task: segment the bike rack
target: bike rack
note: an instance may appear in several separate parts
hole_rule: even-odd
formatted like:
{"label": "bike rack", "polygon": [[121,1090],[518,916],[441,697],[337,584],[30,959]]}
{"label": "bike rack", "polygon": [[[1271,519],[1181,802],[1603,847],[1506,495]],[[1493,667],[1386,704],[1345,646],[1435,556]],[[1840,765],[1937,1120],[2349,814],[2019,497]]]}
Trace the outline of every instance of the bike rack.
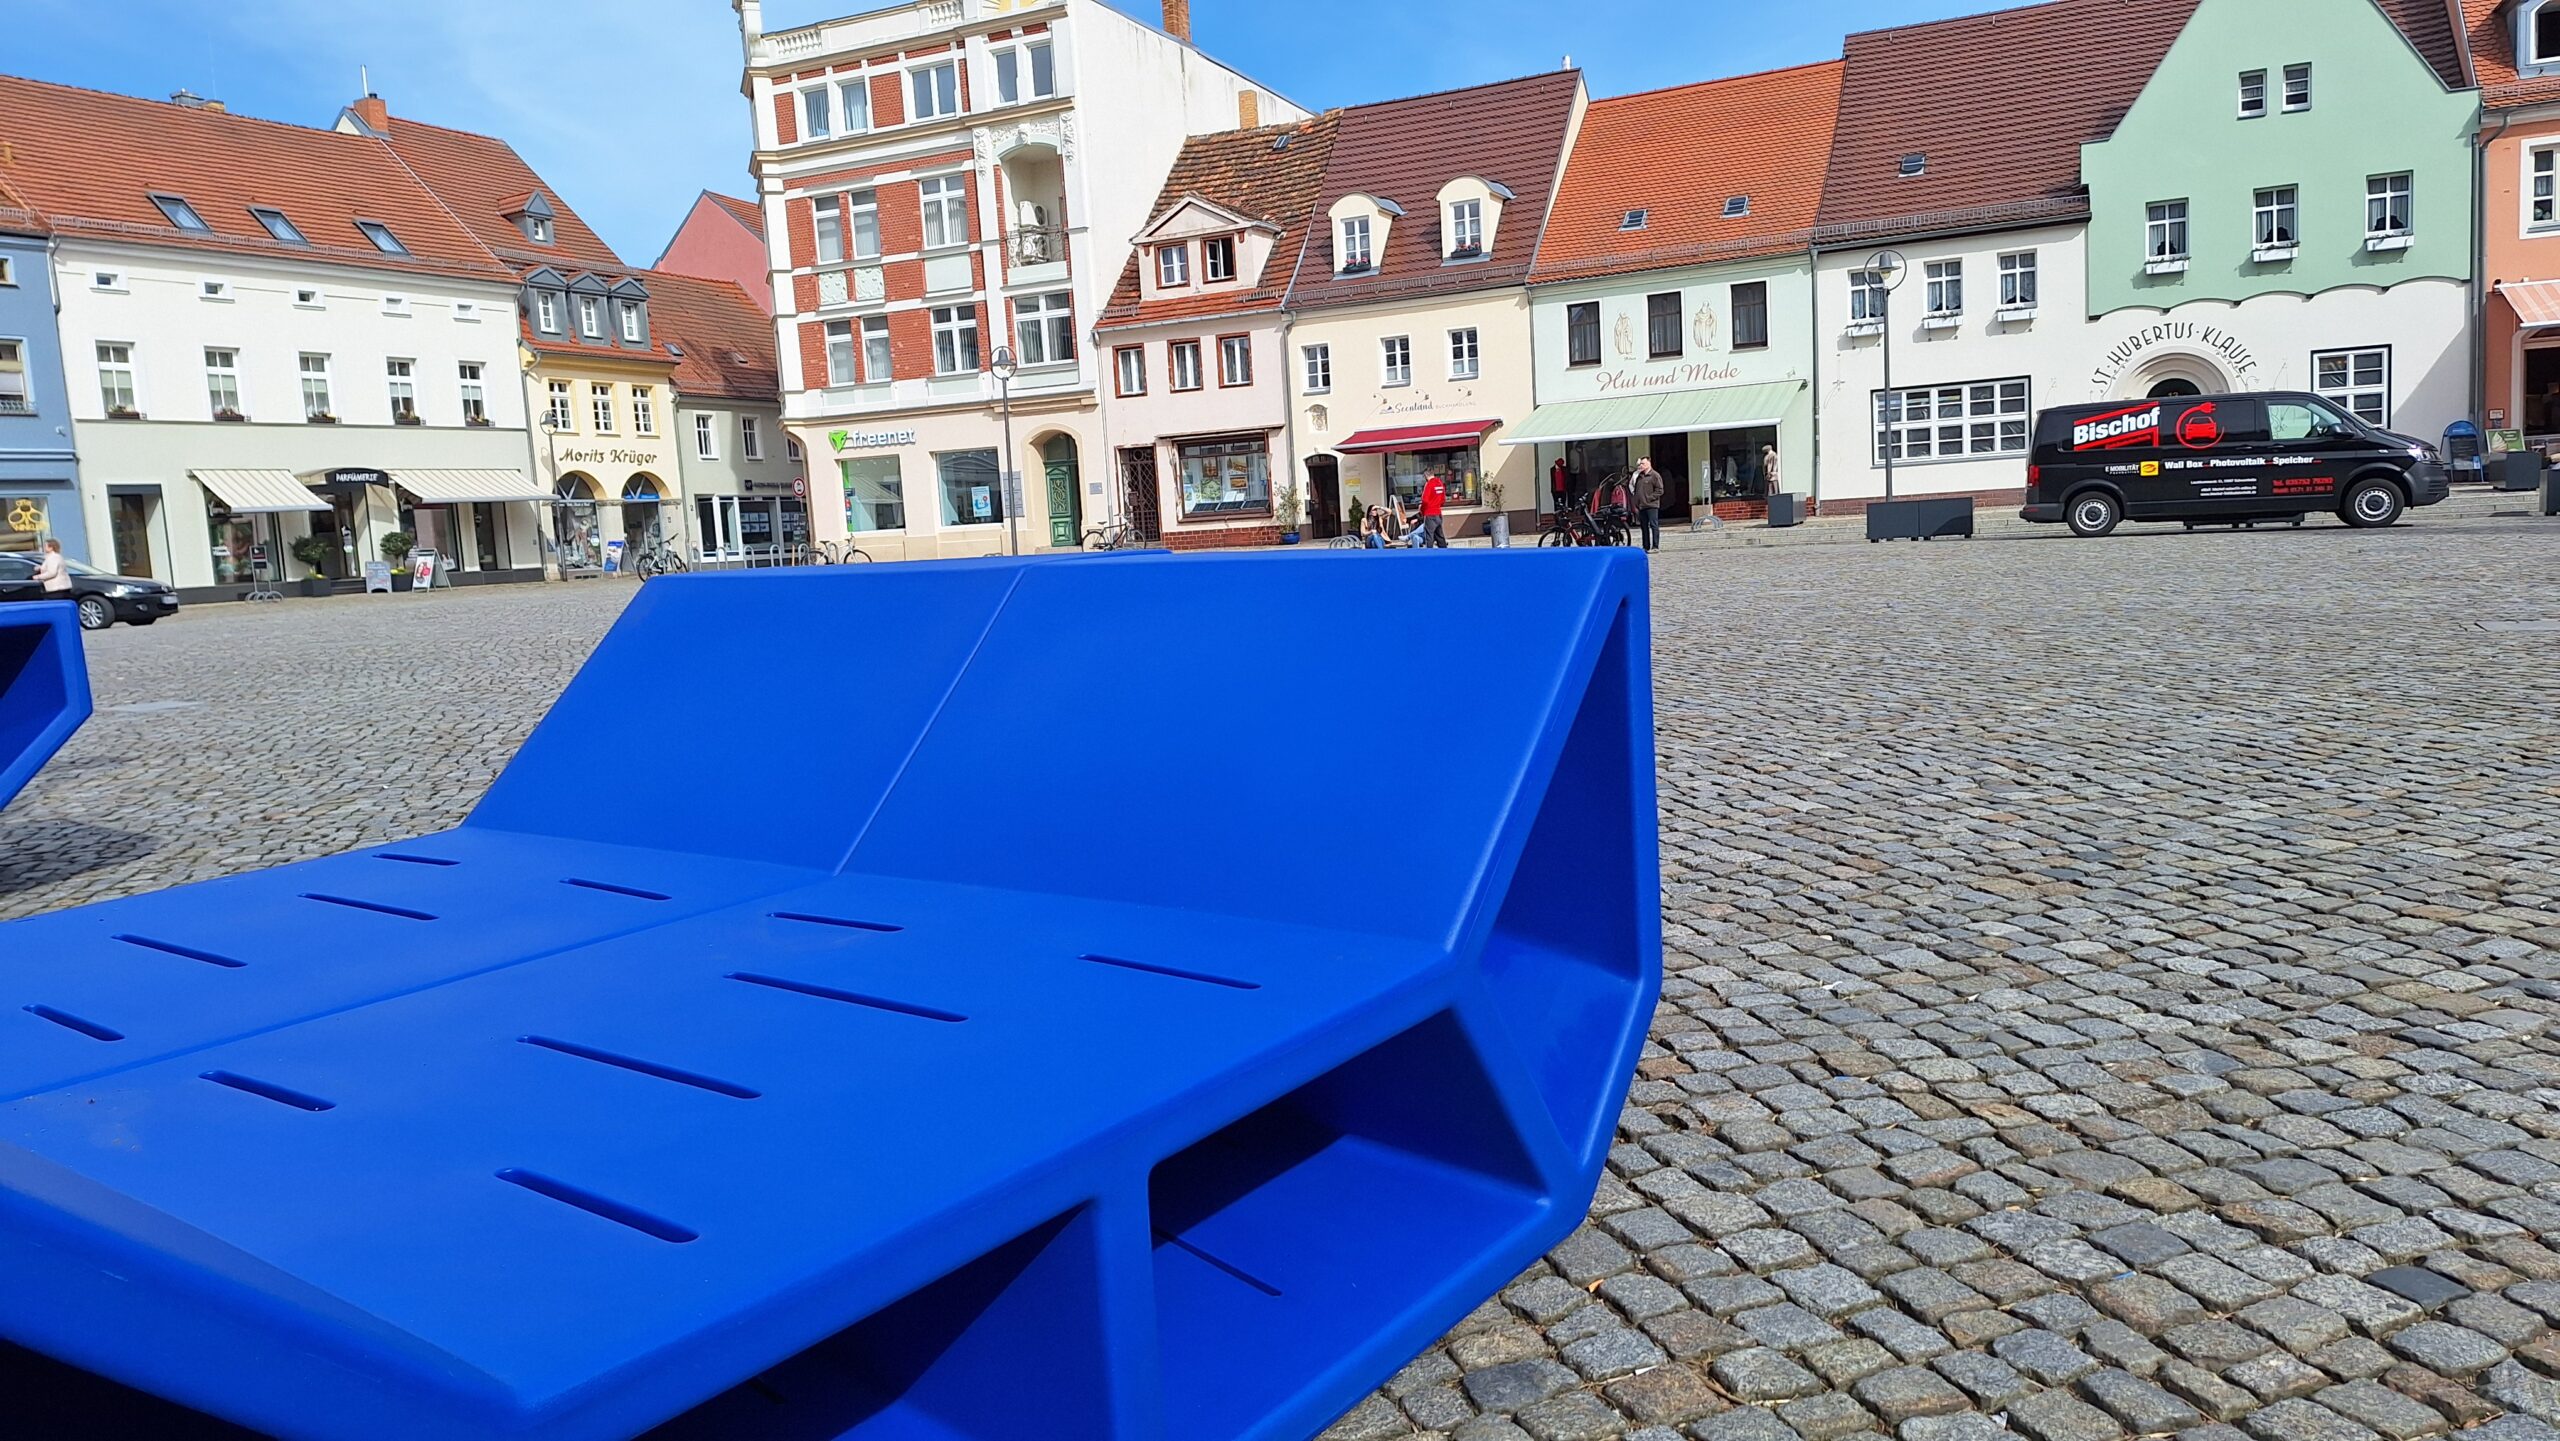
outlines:
{"label": "bike rack", "polygon": [[32,602],[0,606],[0,807],[6,806],[92,714],[92,702],[75,605],[67,602]]}
{"label": "bike rack", "polygon": [[[668,1441],[1305,1441],[1573,1229],[1587,1209],[1659,987],[1660,930],[1645,568],[1634,552],[1443,551],[1392,566],[1326,554],[1132,556],[671,576],[645,587],[462,827],[413,841],[0,925],[0,1337],[0,1389],[72,1433],[460,1441],[653,1437]],[[1065,775],[1325,751],[1351,733],[1427,748],[1430,783],[1344,790],[1246,766],[1207,800],[1186,783],[1098,800]],[[578,804],[598,753],[745,723],[768,744],[708,752],[681,815]],[[1502,666],[1380,667],[1331,639],[1384,614],[1498,622]],[[1167,616],[1283,618],[1291,643],[1159,651]],[[779,668],[737,638],[780,626],[824,645],[860,627],[859,662]],[[771,746],[806,756],[825,784],[773,784]]]}

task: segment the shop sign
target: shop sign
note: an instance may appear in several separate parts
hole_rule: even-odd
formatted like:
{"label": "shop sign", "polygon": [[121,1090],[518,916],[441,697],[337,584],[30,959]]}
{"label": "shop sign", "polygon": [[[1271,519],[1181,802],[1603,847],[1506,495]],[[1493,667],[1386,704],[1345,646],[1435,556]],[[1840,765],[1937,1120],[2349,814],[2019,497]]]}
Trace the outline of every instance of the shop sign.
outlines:
{"label": "shop sign", "polygon": [[1381,403],[1376,408],[1375,415],[1384,416],[1425,412],[1444,407],[1469,406],[1475,404],[1472,388],[1457,388],[1444,397],[1421,391],[1414,391],[1398,399]]}
{"label": "shop sign", "polygon": [[322,475],[323,483],[329,485],[368,486],[386,487],[392,484],[391,477],[385,472],[378,469],[358,468],[341,468],[327,471]]}
{"label": "shop sign", "polygon": [[0,503],[0,525],[12,532],[30,534],[40,532],[45,528],[46,503],[43,497],[10,497]]}
{"label": "shop sign", "polygon": [[1597,389],[1603,394],[1676,387],[1711,385],[1741,380],[1741,367],[1733,363],[1682,362],[1651,373],[1623,370],[1604,371],[1596,376]]}
{"label": "shop sign", "polygon": [[865,449],[904,446],[916,443],[918,433],[912,429],[874,431],[840,430],[829,432],[829,441],[835,451],[840,452],[850,449]]}
{"label": "shop sign", "polygon": [[2092,372],[2092,382],[2099,391],[2109,390],[2138,359],[2166,345],[2203,353],[2226,364],[2239,388],[2250,388],[2257,366],[2254,354],[2240,338],[2222,327],[2191,321],[2162,321],[2129,334],[2106,352]]}
{"label": "shop sign", "polygon": [[574,449],[561,452],[562,463],[572,464],[603,465],[609,464],[653,467],[661,464],[659,453],[652,451],[595,448],[582,450]]}

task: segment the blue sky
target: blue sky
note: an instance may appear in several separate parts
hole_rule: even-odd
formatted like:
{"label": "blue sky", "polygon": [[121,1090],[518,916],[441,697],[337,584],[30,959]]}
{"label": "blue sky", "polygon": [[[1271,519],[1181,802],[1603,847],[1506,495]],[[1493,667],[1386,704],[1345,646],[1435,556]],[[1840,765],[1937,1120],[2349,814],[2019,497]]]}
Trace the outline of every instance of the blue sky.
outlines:
{"label": "blue sky", "polygon": [[[439,0],[423,5],[351,5],[342,0],[112,0],[1,0],[13,13],[0,69],[53,81],[159,98],[183,86],[266,118],[325,125],[358,93],[361,66],[396,114],[506,137],[633,264],[650,263],[701,188],[745,192],[746,121],[734,19],[726,0]],[[1596,95],[1618,94],[1836,56],[1842,33],[1999,7],[2004,0],[1655,0],[1596,6],[1544,0],[1193,0],[1196,40],[1212,54],[1311,108],[1384,99],[1551,69],[1570,53]],[[857,0],[767,0],[767,28],[777,30],[869,7]],[[1154,17],[1149,0],[1113,0],[1122,9]]]}

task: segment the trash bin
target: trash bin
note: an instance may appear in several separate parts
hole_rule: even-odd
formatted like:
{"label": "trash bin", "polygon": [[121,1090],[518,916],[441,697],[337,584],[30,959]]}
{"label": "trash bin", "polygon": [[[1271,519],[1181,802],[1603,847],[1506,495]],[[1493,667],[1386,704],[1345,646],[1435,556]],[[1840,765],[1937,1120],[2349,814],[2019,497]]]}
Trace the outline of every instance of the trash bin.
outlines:
{"label": "trash bin", "polygon": [[1767,525],[1773,528],[1795,527],[1802,523],[1804,497],[1795,493],[1776,492],[1769,495],[1767,503]]}
{"label": "trash bin", "polygon": [[2528,450],[2507,452],[2497,458],[2492,474],[2499,490],[2513,492],[2535,490],[2543,481],[2544,462],[2540,451]]}

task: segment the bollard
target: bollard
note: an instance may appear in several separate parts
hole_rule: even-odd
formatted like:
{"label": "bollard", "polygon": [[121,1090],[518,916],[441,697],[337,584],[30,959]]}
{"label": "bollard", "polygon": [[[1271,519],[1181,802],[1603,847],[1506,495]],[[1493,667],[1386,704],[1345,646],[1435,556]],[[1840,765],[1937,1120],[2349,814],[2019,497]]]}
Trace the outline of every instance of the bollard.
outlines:
{"label": "bollard", "polygon": [[75,608],[67,602],[33,602],[0,605],[0,807],[5,807],[90,716],[92,703]]}
{"label": "bollard", "polygon": [[[644,588],[463,827],[414,841],[0,925],[0,1275],[0,1386],[70,1408],[93,1434],[219,1435],[221,1422],[289,1438],[836,1438],[840,1441],[1305,1441],[1566,1235],[1588,1208],[1659,987],[1660,927],[1646,585],[1638,553],[1438,551],[1393,568],[1330,553],[970,562],[658,578]],[[670,808],[579,804],[594,763],[726,729],[757,743],[699,748]],[[1339,637],[1416,615],[1499,624],[1504,667],[1393,660]]]}

